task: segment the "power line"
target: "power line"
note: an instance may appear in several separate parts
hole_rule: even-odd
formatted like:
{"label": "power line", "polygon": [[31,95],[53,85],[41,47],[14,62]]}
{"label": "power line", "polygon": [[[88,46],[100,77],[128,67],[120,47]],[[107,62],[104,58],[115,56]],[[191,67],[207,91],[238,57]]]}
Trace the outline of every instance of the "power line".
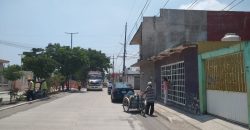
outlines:
{"label": "power line", "polygon": [[132,12],[133,11],[137,0],[134,0],[134,3],[133,3],[129,13],[126,19],[126,21],[129,21],[130,16]]}
{"label": "power line", "polygon": [[245,0],[242,0],[240,1],[233,6],[226,11],[229,11],[244,1]]}
{"label": "power line", "polygon": [[[115,61],[118,65],[118,58],[120,58],[120,56],[119,56],[121,53],[123,49],[123,47],[121,47],[121,48],[115,59],[117,60]],[[119,69],[121,67],[120,65]],[[121,63],[122,65],[122,62]]]}
{"label": "power line", "polygon": [[222,9],[222,11],[229,7],[230,6],[236,1],[238,0],[232,0],[234,1],[230,2],[227,6]]}
{"label": "power line", "polygon": [[33,48],[36,48],[34,47],[33,47],[21,45],[19,45],[23,43],[14,42],[12,41],[8,41],[0,40],[0,44],[4,45],[18,48],[22,49],[29,50]]}
{"label": "power line", "polygon": [[[148,8],[151,2],[151,0],[147,0],[140,12],[139,15],[136,20],[128,36],[128,39],[131,39],[131,36],[135,29],[137,28],[138,24],[138,23],[143,16],[146,11]],[[123,75],[124,77],[125,67],[125,60],[124,60],[123,69]],[[124,59],[125,59],[126,55],[126,53],[124,50],[124,54],[123,59]],[[124,44],[126,44],[125,42]]]}
{"label": "power line", "polygon": [[197,0],[195,4],[193,4],[193,6],[189,9],[193,9],[200,1],[201,0]]}
{"label": "power line", "polygon": [[163,7],[162,8],[166,7],[166,6],[170,0],[167,0]]}
{"label": "power line", "polygon": [[[167,4],[168,4],[170,0],[167,0],[163,6],[162,8],[165,8]],[[157,17],[160,13],[160,10],[157,15]]]}
{"label": "power line", "polygon": [[[231,6],[233,2],[234,3],[236,0],[232,1],[229,5],[225,7],[222,11],[225,11],[221,13],[221,15],[226,15],[229,14],[227,11],[229,11],[244,1],[244,0],[241,0],[232,6]],[[228,10],[223,10],[226,8],[230,7]],[[231,6],[231,7],[230,6]]]}
{"label": "power line", "polygon": [[128,36],[130,40],[132,34],[134,30],[137,26],[138,22],[143,15],[147,8],[149,7],[151,0],[147,0],[142,9],[140,12],[139,16],[138,16],[136,21],[130,32]]}
{"label": "power line", "polygon": [[195,5],[196,7],[196,4],[200,1],[198,0],[194,0],[194,2],[190,4],[190,6],[186,9],[192,9]]}
{"label": "power line", "polygon": [[119,52],[116,57],[117,59],[118,57],[122,51],[123,47],[122,46]]}
{"label": "power line", "polygon": [[185,9],[188,9],[194,4],[196,0],[195,0]]}

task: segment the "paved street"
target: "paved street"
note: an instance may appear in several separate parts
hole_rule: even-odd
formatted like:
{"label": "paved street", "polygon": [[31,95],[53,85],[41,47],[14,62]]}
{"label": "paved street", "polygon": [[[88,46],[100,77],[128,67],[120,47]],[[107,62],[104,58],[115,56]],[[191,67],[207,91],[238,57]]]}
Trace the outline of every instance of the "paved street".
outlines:
{"label": "paved street", "polygon": [[110,97],[107,93],[106,89],[103,91],[95,91],[80,93],[73,93],[55,100],[45,102],[32,108],[28,108],[28,110],[18,112],[10,116],[0,119],[0,128],[4,130],[118,130],[154,130],[164,130],[168,129],[167,125],[167,121],[159,116],[151,117],[143,117],[136,112],[130,113],[125,113],[122,108],[121,103],[111,103]]}

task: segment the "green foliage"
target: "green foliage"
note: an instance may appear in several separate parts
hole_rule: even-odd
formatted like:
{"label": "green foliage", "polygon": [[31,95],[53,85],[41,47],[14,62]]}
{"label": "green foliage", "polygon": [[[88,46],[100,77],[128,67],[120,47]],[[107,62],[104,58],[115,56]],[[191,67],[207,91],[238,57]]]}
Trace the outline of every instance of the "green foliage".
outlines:
{"label": "green foliage", "polygon": [[[26,52],[22,53],[26,56],[22,59],[23,61],[23,67],[25,70],[29,70],[33,71],[35,76],[39,78],[45,78],[45,79],[49,78],[52,72],[58,72],[65,78],[63,78],[65,82],[69,80],[71,78],[75,80],[81,81],[85,81],[86,80],[88,71],[93,70],[97,70],[102,72],[107,71],[107,69],[111,67],[109,62],[109,58],[103,53],[100,51],[98,51],[90,49],[86,50],[82,48],[78,47],[75,47],[71,49],[69,46],[62,46],[58,43],[54,43],[56,44],[48,44],[48,45],[45,50],[44,50],[40,48],[34,48],[33,47],[32,52]],[[58,83],[60,78],[56,76],[50,79],[57,81]],[[50,84],[55,84],[52,80]]]}
{"label": "green foliage", "polygon": [[62,85],[64,83],[65,79],[65,78],[62,74],[58,73],[54,74],[54,76],[49,78],[47,84],[49,89],[50,88],[58,89],[58,86]]}
{"label": "green foliage", "polygon": [[102,72],[107,71],[111,66],[109,62],[110,62],[108,57],[105,57],[107,56],[103,53],[100,52],[102,51],[91,50],[93,49],[88,49],[88,57],[90,61],[90,65],[89,70],[101,71]]}
{"label": "green foliage", "polygon": [[14,81],[21,78],[22,74],[21,69],[21,67],[17,65],[12,65],[8,66],[8,67],[3,69],[2,72],[3,75],[7,80]]}
{"label": "green foliage", "polygon": [[42,52],[40,52],[44,50],[40,49],[34,49],[33,47],[33,51],[29,53],[24,53],[25,55],[26,56],[22,59],[23,63],[23,68],[24,70],[28,70],[33,72],[36,78],[45,78],[43,79],[49,78],[52,73],[55,69],[58,63],[49,56]]}
{"label": "green foliage", "polygon": [[69,76],[72,75],[79,80],[80,80],[80,78],[74,74],[83,75],[78,73],[85,73],[85,70],[86,72],[89,65],[89,61],[85,50],[79,47],[76,47],[72,49],[71,48],[67,46],[62,46],[61,48],[60,44],[49,44],[47,48],[46,49],[46,53],[51,56],[54,60],[58,62],[59,65],[57,69],[68,79],[69,79]]}

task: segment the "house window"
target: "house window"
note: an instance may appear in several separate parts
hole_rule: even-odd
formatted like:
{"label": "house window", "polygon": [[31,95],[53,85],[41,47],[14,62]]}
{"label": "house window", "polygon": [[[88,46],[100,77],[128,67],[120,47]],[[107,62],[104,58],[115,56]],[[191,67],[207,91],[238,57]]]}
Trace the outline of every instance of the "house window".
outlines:
{"label": "house window", "polygon": [[162,66],[161,67],[161,98],[164,99],[164,91],[163,82],[163,78],[166,77],[170,80],[171,84],[171,86],[172,87],[168,88],[168,101],[174,102],[178,104],[184,105],[186,104],[185,91],[185,78],[184,65],[184,61],[179,61],[181,62],[178,62]]}

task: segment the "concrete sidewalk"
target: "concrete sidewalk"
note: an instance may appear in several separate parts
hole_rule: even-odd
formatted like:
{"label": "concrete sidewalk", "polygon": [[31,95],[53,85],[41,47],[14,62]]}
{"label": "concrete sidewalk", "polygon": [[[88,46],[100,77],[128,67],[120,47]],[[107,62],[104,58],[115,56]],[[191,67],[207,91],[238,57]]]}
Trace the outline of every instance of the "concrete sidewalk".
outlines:
{"label": "concrete sidewalk", "polygon": [[155,103],[155,113],[169,121],[171,123],[173,123],[177,121],[180,122],[187,123],[198,129],[205,130],[247,130],[247,128],[240,125],[223,120],[210,115],[198,115],[192,114],[176,109],[176,110],[171,107],[168,107],[163,105],[159,103]]}

